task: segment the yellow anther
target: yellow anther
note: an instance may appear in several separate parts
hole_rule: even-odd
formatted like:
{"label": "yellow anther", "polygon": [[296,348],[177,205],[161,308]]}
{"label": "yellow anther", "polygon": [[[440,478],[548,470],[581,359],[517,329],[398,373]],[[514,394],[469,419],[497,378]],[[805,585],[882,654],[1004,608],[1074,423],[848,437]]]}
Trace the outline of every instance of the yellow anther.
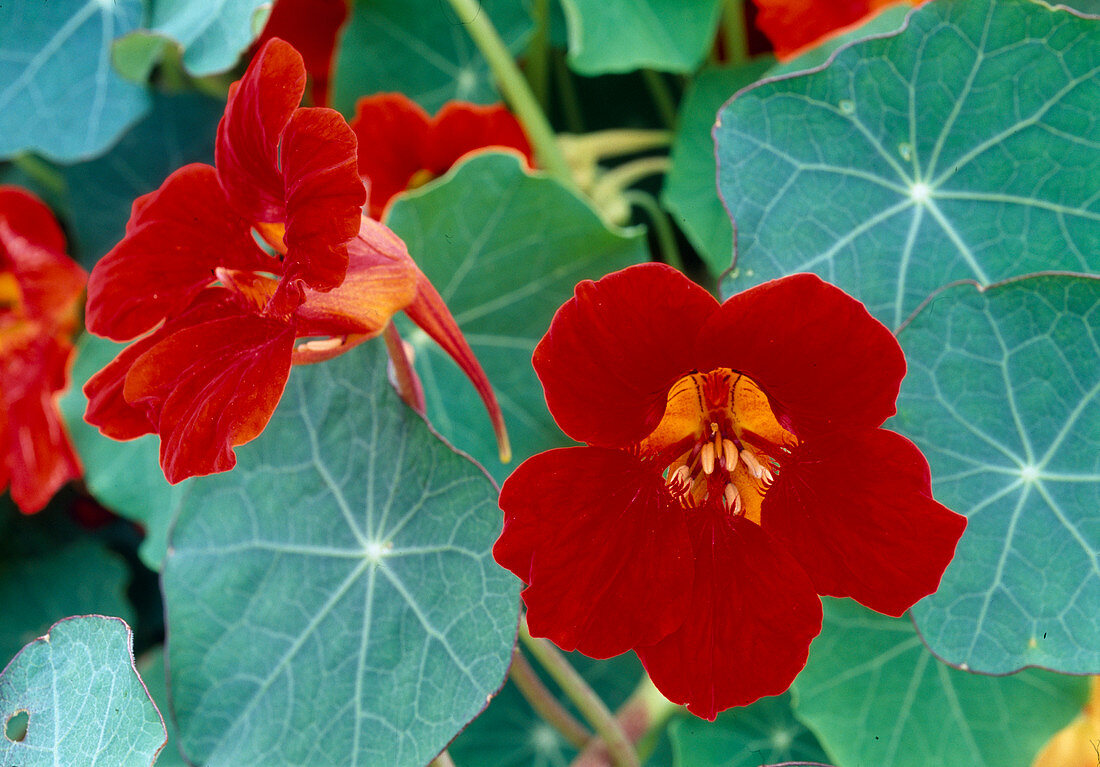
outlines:
{"label": "yellow anther", "polygon": [[743,504],[740,495],[733,484],[727,484],[724,489],[723,495],[723,499],[726,509],[737,515],[741,514],[743,508]]}
{"label": "yellow anther", "polygon": [[738,452],[734,443],[728,439],[722,439],[721,453],[724,459],[726,471],[732,473],[737,465],[738,459]]}
{"label": "yellow anther", "polygon": [[703,472],[708,475],[713,473],[715,467],[716,453],[713,443],[708,442],[701,448],[700,458]]}
{"label": "yellow anther", "polygon": [[740,456],[750,474],[755,478],[760,479],[766,470],[761,464],[753,453],[746,448],[740,451]]}

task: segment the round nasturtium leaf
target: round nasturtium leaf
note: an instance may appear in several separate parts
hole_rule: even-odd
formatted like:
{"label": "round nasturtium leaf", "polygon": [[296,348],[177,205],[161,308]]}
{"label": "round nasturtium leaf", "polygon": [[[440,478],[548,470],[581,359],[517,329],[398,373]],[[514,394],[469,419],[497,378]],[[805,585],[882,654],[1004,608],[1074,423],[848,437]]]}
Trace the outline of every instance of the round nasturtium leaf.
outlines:
{"label": "round nasturtium leaf", "polygon": [[238,449],[239,464],[232,472],[196,480],[176,522],[163,576],[172,698],[184,751],[191,761],[209,767],[330,765],[349,764],[421,767],[433,759],[502,685],[514,644],[519,604],[519,582],[493,562],[490,551],[501,526],[496,489],[481,469],[443,443],[394,393],[386,379],[386,357],[382,341],[373,341],[331,362],[294,368],[279,407],[261,437]]}
{"label": "round nasturtium leaf", "polygon": [[55,767],[62,764],[86,767],[150,767],[166,741],[165,725],[135,669],[130,628],[121,619],[98,616],[67,618],[53,625],[47,634],[25,646],[0,675],[0,764],[21,767]]}
{"label": "round nasturtium leaf", "polygon": [[202,76],[223,72],[233,67],[261,30],[270,10],[270,0],[220,0],[216,4],[205,0],[157,0],[153,5],[147,33],[173,41],[183,49],[182,61],[190,74]]}
{"label": "round nasturtium leaf", "polygon": [[898,402],[898,416],[886,425],[914,439],[931,464],[934,497],[969,518],[967,530],[937,592],[913,607],[916,623],[933,652],[954,665],[990,673],[1006,673],[1030,665],[1074,673],[1100,673],[1100,401],[1100,278],[1053,275],[1015,280],[980,292],[970,283],[951,287],[938,294],[898,335],[910,365]]}
{"label": "round nasturtium leaf", "polygon": [[828,764],[890,767],[1026,767],[1046,741],[1078,713],[1087,696],[1088,679],[1032,670],[998,678],[951,669],[927,651],[907,618],[898,619],[874,613],[852,601],[826,598],[823,631],[811,646],[808,664],[794,682],[795,713],[815,734],[829,756]]}
{"label": "round nasturtium leaf", "polygon": [[144,5],[140,0],[51,0],[47,2],[0,2],[0,161],[24,152],[35,152],[56,161],[69,162],[95,157],[115,143],[123,132],[149,109],[151,99],[144,88],[122,78],[111,66],[111,42],[141,25]]}
{"label": "round nasturtium leaf", "polygon": [[1100,173],[1100,121],[1094,118],[1100,98],[1100,40],[1096,20],[1034,0],[938,0],[913,10],[906,28],[896,35],[865,40],[840,49],[828,65],[809,73],[766,82],[737,96],[721,111],[716,132],[721,192],[738,230],[738,267],[722,285],[726,293],[792,272],[813,271],[859,298],[888,327],[897,328],[935,289],[958,279],[973,279],[983,284],[1042,270],[1094,271],[1100,268],[1100,201],[1095,182]]}
{"label": "round nasturtium leaf", "polygon": [[453,313],[498,396],[512,444],[513,462],[501,465],[491,427],[473,387],[450,358],[421,331],[411,328],[405,335],[416,351],[415,365],[424,386],[429,418],[442,435],[482,464],[497,480],[503,480],[520,461],[538,452],[569,443],[548,413],[542,389],[531,365],[531,355],[560,305],[571,298],[577,281],[596,278],[646,259],[645,241],[640,231],[623,233],[610,230],[586,203],[550,177],[525,173],[516,155],[489,153],[470,158],[438,182],[397,200],[385,221],[405,241],[414,259],[439,291]]}

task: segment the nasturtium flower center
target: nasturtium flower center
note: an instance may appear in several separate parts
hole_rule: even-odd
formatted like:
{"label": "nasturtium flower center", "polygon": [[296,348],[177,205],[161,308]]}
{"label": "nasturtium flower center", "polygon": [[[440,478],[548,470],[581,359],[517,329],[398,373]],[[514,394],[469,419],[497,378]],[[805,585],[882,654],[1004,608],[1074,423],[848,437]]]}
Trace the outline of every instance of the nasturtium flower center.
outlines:
{"label": "nasturtium flower center", "polygon": [[780,425],[764,392],[751,378],[728,368],[718,368],[705,372],[693,372],[679,379],[670,389],[664,414],[658,425],[639,445],[640,455],[662,466],[667,489],[684,508],[693,508],[717,502],[727,511],[759,523],[762,500],[780,471],[784,459],[798,443],[797,438]]}

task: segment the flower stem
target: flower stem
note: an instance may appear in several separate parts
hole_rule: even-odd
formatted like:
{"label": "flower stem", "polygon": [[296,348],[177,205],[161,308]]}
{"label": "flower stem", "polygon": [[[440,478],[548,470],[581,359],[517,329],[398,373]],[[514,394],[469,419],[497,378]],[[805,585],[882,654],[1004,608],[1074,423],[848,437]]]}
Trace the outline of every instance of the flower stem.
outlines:
{"label": "flower stem", "polygon": [[653,175],[665,173],[671,168],[670,158],[662,155],[642,158],[624,163],[604,173],[593,185],[589,195],[597,210],[612,210],[614,200],[622,195],[624,190],[643,178]]}
{"label": "flower stem", "polygon": [[605,745],[615,767],[639,767],[638,757],[618,722],[602,701],[557,648],[546,639],[531,637],[525,615],[520,620],[519,637],[532,655],[536,658],[593,727]]}
{"label": "flower stem", "polygon": [[597,162],[601,160],[667,147],[672,143],[673,135],[671,131],[648,129],[609,129],[583,134],[567,134],[559,136],[559,144],[572,162]]}
{"label": "flower stem", "polygon": [[422,386],[408,356],[404,342],[401,338],[395,324],[391,321],[386,327],[383,334],[395,379],[395,385],[402,399],[414,410],[421,415],[426,414],[426,404]]}
{"label": "flower stem", "polygon": [[511,679],[527,701],[541,718],[556,728],[574,748],[580,750],[593,738],[592,733],[566,710],[543,683],[518,646],[514,649],[512,662],[509,673]]}
{"label": "flower stem", "polygon": [[648,214],[658,246],[661,258],[664,262],[682,272],[684,271],[684,264],[672,225],[668,216],[653,197],[648,193],[637,190],[629,190],[623,193],[624,199],[629,203],[642,209]]}
{"label": "flower stem", "polygon": [[487,61],[501,91],[523,125],[541,166],[559,181],[570,188],[575,186],[568,166],[557,145],[554,131],[539,105],[538,101],[479,0],[448,0],[469,34]]}
{"label": "flower stem", "polygon": [[560,94],[560,102],[566,127],[569,132],[577,134],[584,132],[584,121],[576,86],[573,80],[573,76],[568,66],[566,53],[555,51],[553,57],[555,83]]}
{"label": "flower stem", "polygon": [[[648,676],[644,674],[642,679],[632,694],[616,713],[616,719],[631,743],[637,743],[650,734],[659,731],[673,714],[682,708],[667,700],[656,688]],[[605,767],[609,756],[606,746],[600,738],[588,744],[572,763],[571,767]]]}
{"label": "flower stem", "polygon": [[677,120],[677,114],[676,103],[668,84],[661,73],[647,69],[642,72],[643,78],[661,118],[665,125],[671,129],[675,127]]}
{"label": "flower stem", "polygon": [[549,0],[534,0],[532,11],[535,27],[526,53],[525,68],[528,81],[544,114],[548,111],[549,103],[550,49],[549,42]]}
{"label": "flower stem", "polygon": [[744,0],[726,0],[722,12],[720,28],[727,61],[727,63],[734,64],[749,60],[748,39],[748,34],[745,21],[744,7]]}

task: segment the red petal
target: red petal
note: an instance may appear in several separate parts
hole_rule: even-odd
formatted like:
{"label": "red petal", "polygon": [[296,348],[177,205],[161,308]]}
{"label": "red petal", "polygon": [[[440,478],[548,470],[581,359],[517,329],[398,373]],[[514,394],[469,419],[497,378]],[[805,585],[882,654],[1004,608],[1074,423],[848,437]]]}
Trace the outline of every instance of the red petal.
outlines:
{"label": "red petal", "polygon": [[358,165],[360,174],[369,181],[370,216],[380,219],[389,200],[395,195],[405,190],[413,174],[426,167],[430,118],[423,109],[401,93],[381,93],[359,99],[351,126],[358,139]]}
{"label": "red petal", "polygon": [[121,341],[136,337],[185,308],[203,288],[214,280],[214,267],[278,271],[279,264],[262,252],[253,240],[249,223],[231,213],[212,167],[194,163],[181,168],[168,177],[157,192],[135,201],[135,215],[142,223],[129,229],[123,240],[96,264],[89,279],[86,321],[91,332]]}
{"label": "red petal", "polygon": [[416,296],[405,309],[406,315],[450,356],[470,380],[485,406],[493,426],[501,461],[507,463],[511,458],[511,450],[500,406],[486,375],[464,337],[453,316],[441,297],[425,275],[417,270]]}
{"label": "red petal", "polygon": [[313,290],[331,290],[343,281],[348,265],[348,243],[359,231],[366,191],[357,170],[356,138],[339,113],[325,108],[297,109],[287,126],[281,146],[281,158],[286,194],[286,224],[285,239],[287,250],[284,268],[284,280],[301,279]]}
{"label": "red petal", "polygon": [[558,310],[547,333],[534,350],[533,364],[544,388],[548,406],[559,427],[575,440],[608,447],[624,447],[644,437],[656,427],[665,409],[667,393],[674,382],[697,366],[693,342],[699,327],[718,309],[718,303],[703,289],[669,266],[652,263],[627,268],[594,282],[584,280],[576,286],[575,296]]}
{"label": "red petal", "polygon": [[599,659],[619,654],[639,644],[655,642],[672,631],[685,619],[692,569],[690,543],[679,507],[664,490],[661,476],[625,452],[595,448],[563,448],[540,454],[522,463],[505,483],[499,501],[505,516],[504,529],[493,550],[495,559],[530,584],[522,595],[527,605],[529,626],[533,635],[547,637],[566,650],[577,650]]}
{"label": "red petal", "polygon": [[404,244],[389,228],[371,219],[362,218],[360,234],[349,243],[350,260],[346,278],[338,288],[326,293],[306,290],[306,299],[297,312],[299,336],[377,335],[383,330],[394,314],[407,306],[415,298],[419,273]]}
{"label": "red petal", "polygon": [[758,29],[765,34],[772,43],[777,56],[782,59],[790,58],[800,53],[801,49],[819,41],[830,33],[855,24],[878,9],[897,2],[899,0],[754,0],[759,10],[755,22]]}
{"label": "red petal", "polygon": [[336,37],[347,16],[348,11],[345,0],[277,0],[258,43],[262,45],[272,38],[281,38],[289,42],[301,53],[307,71],[312,80],[310,92],[314,105],[327,106],[328,86]]}
{"label": "red petal", "polygon": [[502,105],[485,106],[453,101],[446,103],[434,119],[427,144],[426,163],[424,167],[437,176],[444,173],[468,152],[488,148],[513,148],[524,156],[528,167],[534,167],[534,160],[531,146],[518,120]]}
{"label": "red petal", "polygon": [[126,376],[136,360],[175,331],[219,318],[238,311],[237,304],[229,292],[221,288],[208,288],[185,310],[151,333],[135,341],[124,349],[109,363],[86,382],[83,391],[88,400],[84,421],[98,428],[104,435],[117,440],[130,440],[156,431],[155,421],[160,417],[153,408],[128,403],[123,395]]}
{"label": "red petal", "polygon": [[728,367],[748,375],[766,392],[782,424],[800,437],[825,431],[877,427],[895,412],[895,402],[905,370],[904,356],[892,333],[870,315],[861,303],[812,274],[799,274],[765,283],[729,298],[711,318],[698,336],[699,356],[708,368]]}
{"label": "red petal", "polygon": [[35,196],[19,187],[0,185],[0,235],[5,239],[12,237],[21,238],[49,251],[64,253],[66,249],[65,238],[50,209]]}
{"label": "red petal", "polygon": [[759,527],[742,517],[728,517],[705,507],[693,515],[689,524],[695,551],[695,575],[688,616],[679,629],[654,646],[637,648],[637,653],[657,688],[671,701],[688,706],[690,712],[712,721],[720,711],[785,691],[805,664],[811,640],[821,631],[822,607],[810,581],[798,562],[778,546]]}
{"label": "red petal", "polygon": [[850,596],[871,609],[898,617],[919,599],[935,591],[965,527],[966,519],[932,500],[928,465],[920,451],[904,437],[889,431],[879,429],[808,440],[784,461],[778,478],[764,498],[761,525],[795,555],[812,578],[819,595]]}
{"label": "red petal", "polygon": [[45,337],[17,349],[6,349],[0,360],[0,461],[0,493],[10,480],[11,498],[22,513],[33,513],[42,509],[63,484],[82,475],[80,465],[57,407],[56,395],[67,386],[67,368],[72,349],[69,344]]}
{"label": "red petal", "polygon": [[218,127],[215,157],[219,180],[236,211],[251,222],[282,222],[285,218],[285,196],[282,177],[279,170],[279,141],[301,99],[306,85],[306,74],[302,58],[289,43],[273,38],[256,55],[242,79],[230,86],[226,112]]}
{"label": "red petal", "polygon": [[125,379],[123,394],[131,405],[148,407],[155,417],[161,440],[161,465],[169,482],[231,469],[237,461],[232,448],[250,441],[262,432],[280,399],[288,377],[294,336],[294,326],[249,314],[229,314],[235,307],[227,305],[222,316],[171,332],[135,361]]}

